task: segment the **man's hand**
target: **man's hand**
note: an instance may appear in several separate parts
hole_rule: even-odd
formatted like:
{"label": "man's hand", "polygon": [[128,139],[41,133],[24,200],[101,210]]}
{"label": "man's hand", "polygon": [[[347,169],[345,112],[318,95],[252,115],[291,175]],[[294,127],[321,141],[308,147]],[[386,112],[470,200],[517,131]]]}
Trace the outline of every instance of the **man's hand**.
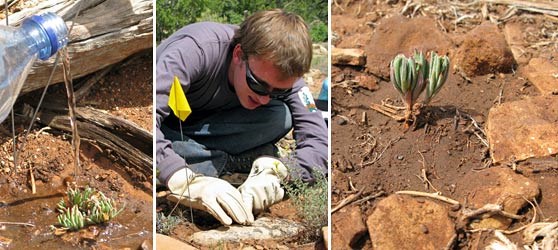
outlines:
{"label": "man's hand", "polygon": [[254,218],[250,207],[245,206],[240,192],[229,183],[221,179],[212,177],[201,176],[197,176],[190,170],[186,168],[173,174],[168,182],[168,186],[172,194],[168,196],[168,199],[190,207],[208,212],[225,225],[231,225],[233,220],[239,224],[248,225],[254,223]]}
{"label": "man's hand", "polygon": [[251,171],[247,180],[238,188],[241,194],[245,204],[249,210],[254,211],[254,215],[264,210],[270,206],[282,200],[284,196],[284,191],[281,185],[281,181],[287,178],[288,172],[284,164],[277,159],[272,157],[263,156],[256,159],[253,163]]}

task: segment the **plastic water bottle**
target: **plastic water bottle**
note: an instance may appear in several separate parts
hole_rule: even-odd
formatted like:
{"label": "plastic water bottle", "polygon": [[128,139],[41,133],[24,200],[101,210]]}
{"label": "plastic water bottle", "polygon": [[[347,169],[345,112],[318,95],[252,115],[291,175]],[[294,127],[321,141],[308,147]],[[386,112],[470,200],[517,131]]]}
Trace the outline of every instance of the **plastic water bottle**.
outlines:
{"label": "plastic water bottle", "polygon": [[68,43],[68,30],[62,18],[53,13],[43,13],[45,14],[31,16],[23,21],[21,26],[17,28],[4,26],[0,26],[0,122],[5,120],[17,98],[24,82],[34,61],[38,58],[45,61]]}

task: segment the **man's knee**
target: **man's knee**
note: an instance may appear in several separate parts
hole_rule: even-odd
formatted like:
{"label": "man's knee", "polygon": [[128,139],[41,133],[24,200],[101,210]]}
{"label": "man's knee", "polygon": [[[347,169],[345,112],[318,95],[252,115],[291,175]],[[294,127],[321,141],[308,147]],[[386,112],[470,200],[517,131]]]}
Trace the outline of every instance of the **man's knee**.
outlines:
{"label": "man's knee", "polygon": [[289,109],[286,104],[280,101],[273,100],[270,104],[264,107],[267,110],[263,112],[266,116],[264,128],[268,134],[274,134],[276,139],[278,139],[283,136],[291,130],[292,126],[292,117]]}

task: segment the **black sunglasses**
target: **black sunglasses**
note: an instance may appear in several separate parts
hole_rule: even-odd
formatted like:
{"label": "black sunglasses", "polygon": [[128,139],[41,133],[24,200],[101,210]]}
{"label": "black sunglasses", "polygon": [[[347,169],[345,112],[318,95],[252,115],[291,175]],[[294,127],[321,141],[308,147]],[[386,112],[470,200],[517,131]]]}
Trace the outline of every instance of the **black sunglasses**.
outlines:
{"label": "black sunglasses", "polygon": [[248,87],[255,93],[261,96],[270,96],[270,98],[276,99],[285,97],[292,90],[291,88],[287,89],[283,89],[271,88],[269,84],[264,81],[257,78],[252,72],[250,68],[247,59],[246,62],[246,79]]}

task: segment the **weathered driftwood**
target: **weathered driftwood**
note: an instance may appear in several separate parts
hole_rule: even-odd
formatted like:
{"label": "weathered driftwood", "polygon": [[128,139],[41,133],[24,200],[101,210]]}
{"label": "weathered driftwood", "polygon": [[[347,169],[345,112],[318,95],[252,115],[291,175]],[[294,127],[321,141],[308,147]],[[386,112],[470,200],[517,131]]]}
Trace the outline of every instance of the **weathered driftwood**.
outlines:
{"label": "weathered driftwood", "polygon": [[[78,131],[81,138],[87,139],[92,141],[98,145],[123,166],[128,173],[136,180],[145,181],[151,180],[152,176],[152,134],[133,123],[118,117],[109,114],[103,111],[88,107],[78,107],[76,111]],[[49,127],[71,133],[70,120],[67,114],[66,108],[59,106],[52,106],[49,108],[42,108],[39,114],[39,121]]]}
{"label": "weathered driftwood", "polygon": [[[40,3],[34,7],[25,9],[9,16],[9,23],[14,26],[21,22],[24,18],[34,14],[49,11],[57,13],[66,21],[67,26],[71,27],[73,20],[73,27],[69,36],[68,51],[71,59],[73,79],[84,76],[118,62],[140,51],[153,47],[152,39],[153,31],[153,2],[149,0],[79,0],[75,1],[59,0],[49,0]],[[33,67],[22,89],[22,94],[41,88],[45,86],[51,73],[55,59],[54,56],[46,61],[37,61]],[[63,81],[60,59],[52,83],[58,83]],[[74,20],[74,17],[79,10],[79,14]],[[0,19],[0,23],[4,24],[6,22]]]}

